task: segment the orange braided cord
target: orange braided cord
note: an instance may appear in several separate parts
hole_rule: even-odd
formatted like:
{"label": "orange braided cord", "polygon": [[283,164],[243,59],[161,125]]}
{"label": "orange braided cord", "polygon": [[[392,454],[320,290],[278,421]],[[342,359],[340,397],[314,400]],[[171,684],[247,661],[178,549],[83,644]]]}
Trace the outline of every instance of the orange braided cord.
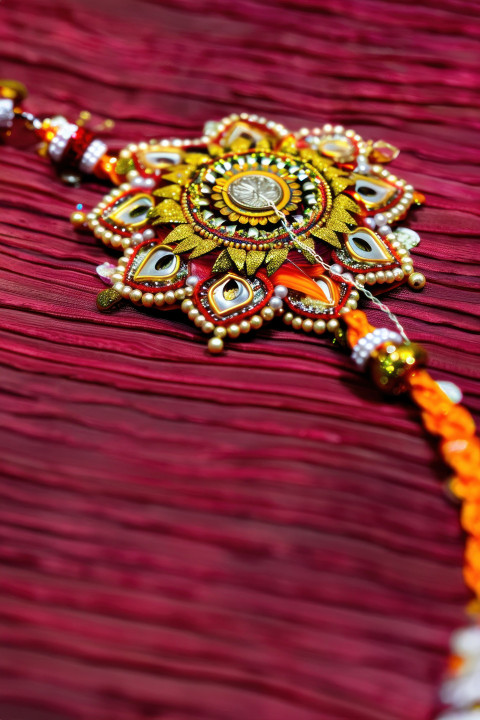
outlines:
{"label": "orange braided cord", "polygon": [[[466,545],[464,575],[467,584],[480,599],[480,440],[475,434],[476,429],[473,418],[465,408],[452,402],[425,369],[418,369],[411,372],[407,377],[408,388],[412,398],[421,410],[422,423],[428,432],[441,437],[440,450],[444,461],[451,467],[455,474],[450,483],[450,489],[455,495],[463,500],[461,519],[463,529],[470,535]],[[353,348],[361,338],[375,329],[370,325],[364,312],[357,310],[344,315],[343,318],[348,327],[347,338],[349,345]]]}
{"label": "orange braided cord", "polygon": [[468,586],[480,597],[480,440],[475,434],[475,426],[472,416],[465,408],[451,401],[426,370],[413,370],[407,378],[411,397],[422,410],[422,421],[427,431],[441,438],[440,449],[443,459],[454,471],[455,475],[450,484],[451,491],[464,500],[461,515],[462,528],[472,536],[467,541],[465,557],[464,577]]}
{"label": "orange braided cord", "polygon": [[374,326],[370,325],[366,315],[363,311],[356,310],[347,313],[343,315],[343,319],[348,326],[347,337],[348,342],[351,348],[355,346],[360,338],[375,330]]}

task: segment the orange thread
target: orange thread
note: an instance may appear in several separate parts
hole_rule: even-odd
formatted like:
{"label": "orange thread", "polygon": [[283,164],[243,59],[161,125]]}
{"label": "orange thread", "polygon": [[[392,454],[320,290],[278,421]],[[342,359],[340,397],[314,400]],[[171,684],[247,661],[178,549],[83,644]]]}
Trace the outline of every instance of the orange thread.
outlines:
{"label": "orange thread", "polygon": [[[450,400],[425,369],[418,369],[411,372],[407,377],[408,388],[413,401],[420,407],[422,420],[425,428],[428,432],[441,437],[440,448],[443,459],[451,467],[455,474],[450,483],[450,489],[455,495],[463,500],[461,519],[463,529],[470,534],[466,544],[464,574],[466,584],[480,597],[480,440],[475,434],[475,426],[474,421],[468,410]],[[344,320],[348,327],[347,338],[349,345],[353,348],[361,338],[375,329],[368,323],[366,315],[361,311],[353,311],[344,315]]]}

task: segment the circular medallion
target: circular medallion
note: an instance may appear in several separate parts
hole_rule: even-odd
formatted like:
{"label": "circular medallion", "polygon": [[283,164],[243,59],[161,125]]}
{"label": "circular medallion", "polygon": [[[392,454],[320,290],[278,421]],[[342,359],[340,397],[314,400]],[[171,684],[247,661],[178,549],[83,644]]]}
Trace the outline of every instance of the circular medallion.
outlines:
{"label": "circular medallion", "polygon": [[282,200],[284,193],[279,181],[270,174],[251,171],[253,172],[241,174],[230,182],[227,192],[231,199],[239,206],[252,211],[269,209],[272,203],[276,205]]}
{"label": "circular medallion", "polygon": [[308,233],[311,227],[319,222],[323,214],[330,209],[332,200],[329,188],[322,176],[315,168],[297,157],[271,152],[250,151],[243,154],[228,155],[205,164],[187,187],[182,199],[182,206],[187,217],[196,227],[198,232],[224,242],[233,241],[237,247],[279,247],[294,241],[281,222],[280,212],[287,216],[293,232],[298,237]]}

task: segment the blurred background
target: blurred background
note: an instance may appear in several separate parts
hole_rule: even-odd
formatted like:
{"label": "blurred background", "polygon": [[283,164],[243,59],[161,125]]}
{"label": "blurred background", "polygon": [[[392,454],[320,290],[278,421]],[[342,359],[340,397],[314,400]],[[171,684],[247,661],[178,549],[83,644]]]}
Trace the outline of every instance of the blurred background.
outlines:
{"label": "blurred background", "polygon": [[[0,152],[0,360],[1,364],[0,499],[0,720],[370,720],[427,720],[436,714],[438,686],[447,663],[449,633],[464,622],[466,595],[461,572],[463,545],[456,509],[445,497],[446,469],[437,458],[435,444],[424,435],[416,410],[405,401],[388,402],[352,367],[348,357],[326,339],[292,333],[278,323],[229,345],[222,358],[207,356],[202,335],[179,314],[126,308],[111,317],[97,313],[94,299],[101,286],[94,267],[110,257],[92,236],[75,234],[67,219],[78,202],[92,208],[104,192],[102,186],[63,187],[46,161],[23,147],[1,147]],[[0,6],[0,76],[23,81],[31,93],[25,107],[41,116],[61,114],[72,120],[88,109],[92,128],[113,120],[102,136],[113,148],[152,137],[201,135],[204,122],[235,112],[257,112],[295,129],[331,122],[354,128],[366,138],[383,139],[402,149],[393,170],[427,196],[426,205],[410,214],[408,222],[423,238],[413,255],[428,284],[420,295],[400,287],[385,297],[411,337],[428,348],[434,378],[452,380],[464,389],[466,406],[479,417],[478,275],[480,26],[477,0],[354,0],[265,0],[149,2],[145,0],[3,0]],[[373,324],[385,323],[369,308]]]}

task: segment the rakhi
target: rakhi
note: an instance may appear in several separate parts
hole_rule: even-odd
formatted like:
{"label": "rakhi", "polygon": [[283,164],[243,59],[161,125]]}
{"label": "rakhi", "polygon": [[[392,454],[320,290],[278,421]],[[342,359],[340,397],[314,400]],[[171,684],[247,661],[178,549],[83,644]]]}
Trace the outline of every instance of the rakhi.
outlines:
{"label": "rakhi", "polygon": [[[424,202],[423,196],[384,167],[400,152],[388,142],[364,140],[356,131],[330,125],[292,133],[278,123],[244,113],[206,124],[201,138],[140,141],[115,153],[80,122],[68,122],[64,117],[38,118],[22,109],[26,89],[14,81],[0,81],[0,133],[5,139],[22,120],[37,136],[40,152],[48,157],[67,181],[74,183],[90,175],[112,183],[113,187],[91,212],[73,211],[71,221],[77,229],[90,229],[104,244],[122,252],[116,266],[104,262],[96,271],[109,287],[98,292],[97,307],[106,312],[126,302],[157,309],[180,308],[205,336],[210,353],[221,353],[227,340],[258,329],[276,317],[295,330],[333,337],[338,344],[350,349],[357,368],[368,370],[378,388],[395,395],[407,392],[419,407],[425,430],[439,436],[441,456],[453,472],[448,489],[463,502],[460,521],[468,535],[463,576],[476,597],[480,598],[480,444],[471,415],[459,403],[461,392],[451,383],[436,383],[426,371],[426,352],[408,339],[403,327],[376,294],[405,282],[415,291],[425,286],[425,276],[415,271],[410,253],[420,240],[415,231],[394,225],[405,218],[412,205]],[[455,635],[450,674],[443,688],[443,701],[453,709],[442,720],[465,720],[479,717],[480,691],[480,630],[477,605],[473,604],[473,625]],[[356,305],[362,293],[389,317],[395,329],[373,327]]]}

